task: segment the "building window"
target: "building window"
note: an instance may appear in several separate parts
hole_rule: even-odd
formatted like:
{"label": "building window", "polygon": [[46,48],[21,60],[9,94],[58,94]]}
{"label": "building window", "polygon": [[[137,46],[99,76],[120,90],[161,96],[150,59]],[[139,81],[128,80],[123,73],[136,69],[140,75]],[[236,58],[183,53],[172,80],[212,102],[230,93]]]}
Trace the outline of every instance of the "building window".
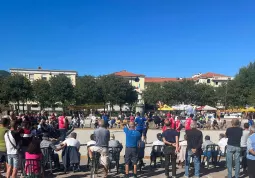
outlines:
{"label": "building window", "polygon": [[211,82],[210,79],[207,79],[207,83],[210,83]]}
{"label": "building window", "polygon": [[34,80],[34,74],[29,74],[29,80],[32,81]]}
{"label": "building window", "polygon": [[42,75],[42,80],[47,80],[47,75],[43,74],[45,75]]}
{"label": "building window", "polygon": [[215,85],[218,85],[218,82],[215,82]]}

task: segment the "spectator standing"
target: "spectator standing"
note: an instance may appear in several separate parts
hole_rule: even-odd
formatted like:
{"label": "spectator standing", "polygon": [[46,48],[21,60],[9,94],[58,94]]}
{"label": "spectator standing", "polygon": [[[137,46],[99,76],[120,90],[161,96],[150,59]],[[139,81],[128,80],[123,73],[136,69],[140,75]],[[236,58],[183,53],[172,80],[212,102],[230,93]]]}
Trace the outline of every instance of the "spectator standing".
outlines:
{"label": "spectator standing", "polygon": [[109,119],[108,115],[104,112],[102,118],[104,121],[105,126],[103,127],[108,128],[108,123]]}
{"label": "spectator standing", "polygon": [[254,122],[250,116],[248,119],[249,128],[250,127],[254,125]]}
{"label": "spectator standing", "polygon": [[175,116],[173,115],[171,115],[170,119],[169,117],[169,121],[171,124],[171,128],[174,129],[175,129]]}
{"label": "spectator standing", "polygon": [[180,133],[182,125],[181,122],[180,116],[178,116],[177,119],[176,123],[175,121],[176,130],[178,134],[178,138],[180,138]]}
{"label": "spectator standing", "polygon": [[189,130],[192,128],[190,127],[193,117],[195,116],[192,114],[189,115],[191,116],[187,118],[185,124],[185,130]]}
{"label": "spectator standing", "polygon": [[103,165],[105,173],[105,176],[103,177],[107,177],[108,173],[109,156],[108,147],[110,138],[110,134],[109,130],[107,130],[105,126],[104,120],[100,120],[99,123],[99,125],[100,127],[94,131],[95,138],[96,142],[96,145],[89,148],[89,157],[92,159],[90,160],[94,159],[92,153],[92,152],[96,152],[100,153],[101,164]]}
{"label": "spectator standing", "polygon": [[[4,137],[5,134],[8,129],[7,128],[9,124],[9,116],[3,116],[0,121],[0,160],[6,160],[7,153],[5,140]],[[1,173],[0,176],[1,178]]]}
{"label": "spectator standing", "polygon": [[146,119],[141,117],[140,118],[140,114],[141,113],[137,112],[135,121],[136,125],[136,130],[139,131],[141,136],[142,136],[145,122],[146,122]]}
{"label": "spectator standing", "polygon": [[255,178],[255,127],[253,126],[250,127],[250,133],[252,134],[248,137],[247,144],[247,158],[248,172],[249,178]]}
{"label": "spectator standing", "polygon": [[61,137],[60,141],[64,141],[66,137],[66,133],[68,128],[68,124],[66,116],[66,115],[63,111],[62,116],[59,116],[58,121],[59,129],[60,133],[60,137]]}
{"label": "spectator standing", "polygon": [[20,142],[22,139],[19,132],[17,130],[17,123],[14,119],[12,122],[11,120],[11,129],[5,133],[4,137],[6,145],[7,153],[7,162],[8,164],[6,176],[8,178],[11,176],[11,170],[12,172],[12,178],[14,178],[18,175],[17,174],[19,167],[19,154]]}
{"label": "spectator standing", "polygon": [[240,144],[241,148],[241,163],[243,171],[244,172],[246,172],[247,164],[247,157],[246,159],[247,151],[247,141],[250,134],[249,128],[249,124],[247,123],[244,124],[244,129],[242,133],[241,142]]}
{"label": "spectator standing", "polygon": [[126,135],[126,141],[125,158],[125,178],[128,178],[129,176],[129,166],[132,162],[133,163],[134,169],[134,178],[137,178],[137,170],[138,152],[138,144],[141,139],[141,134],[139,131],[135,130],[135,124],[134,122],[130,122],[129,124],[129,128],[125,127],[124,126],[124,131]]}
{"label": "spectator standing", "polygon": [[203,135],[201,131],[197,129],[197,125],[196,121],[192,121],[190,125],[190,129],[186,130],[187,140],[187,156],[185,162],[185,177],[189,178],[189,170],[191,157],[193,156],[194,161],[195,173],[195,178],[199,178],[200,176],[200,166],[202,149],[201,149],[203,141]]}
{"label": "spectator standing", "polygon": [[240,124],[238,119],[232,119],[232,127],[228,128],[226,132],[226,137],[228,138],[227,153],[227,162],[228,174],[228,178],[232,178],[232,168],[233,156],[234,154],[235,166],[235,178],[237,178],[239,177],[240,167],[240,160],[241,146],[240,148],[241,139],[243,132],[243,131],[239,126]]}
{"label": "spectator standing", "polygon": [[134,122],[135,118],[131,112],[130,118],[130,122]]}
{"label": "spectator standing", "polygon": [[170,160],[171,158],[172,170],[172,178],[176,178],[176,164],[177,154],[179,151],[179,140],[177,131],[171,128],[171,122],[166,120],[165,125],[168,128],[162,133],[163,141],[165,145],[164,152],[163,150],[165,157],[165,176],[168,178],[169,178],[169,166]]}

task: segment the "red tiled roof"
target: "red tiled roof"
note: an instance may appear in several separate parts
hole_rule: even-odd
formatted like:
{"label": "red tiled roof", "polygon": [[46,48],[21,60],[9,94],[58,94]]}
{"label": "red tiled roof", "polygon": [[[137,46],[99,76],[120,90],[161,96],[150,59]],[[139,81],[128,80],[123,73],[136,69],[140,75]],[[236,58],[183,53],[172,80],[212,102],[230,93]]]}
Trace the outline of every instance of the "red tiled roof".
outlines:
{"label": "red tiled roof", "polygon": [[145,79],[145,83],[158,83],[169,82],[173,82],[180,81],[180,78],[179,80],[176,78],[160,78],[150,77],[146,77]]}
{"label": "red tiled roof", "polygon": [[220,77],[228,77],[228,76],[220,74],[210,72],[203,74],[195,78],[207,78]]}
{"label": "red tiled roof", "polygon": [[128,77],[136,77],[145,76],[142,74],[136,74],[129,72],[125,70],[122,71],[113,73],[113,74],[117,76]]}

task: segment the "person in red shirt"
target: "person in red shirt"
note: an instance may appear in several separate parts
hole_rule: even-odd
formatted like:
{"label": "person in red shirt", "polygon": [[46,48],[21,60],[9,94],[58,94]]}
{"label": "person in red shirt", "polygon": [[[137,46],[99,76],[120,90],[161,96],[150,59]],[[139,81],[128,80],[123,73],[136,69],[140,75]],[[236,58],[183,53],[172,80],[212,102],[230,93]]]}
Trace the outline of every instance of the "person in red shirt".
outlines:
{"label": "person in red shirt", "polygon": [[192,114],[190,114],[190,117],[186,119],[185,126],[185,130],[189,130],[192,128],[190,127],[193,117],[195,116]]}
{"label": "person in red shirt", "polygon": [[181,119],[179,115],[177,118],[177,121],[175,122],[176,130],[178,133],[178,137],[180,137],[181,125],[181,120],[180,122]]}
{"label": "person in red shirt", "polygon": [[173,114],[169,119],[169,120],[171,124],[171,128],[174,129],[175,129],[175,116]]}
{"label": "person in red shirt", "polygon": [[172,116],[171,115],[169,111],[166,115],[166,116],[168,119]]}
{"label": "person in red shirt", "polygon": [[132,113],[130,116],[130,122],[134,122],[135,118]]}
{"label": "person in red shirt", "polygon": [[170,122],[170,127],[172,125],[170,120],[169,119],[165,119],[164,122],[164,126],[162,127],[162,131],[163,133],[166,129],[167,131],[166,123]]}

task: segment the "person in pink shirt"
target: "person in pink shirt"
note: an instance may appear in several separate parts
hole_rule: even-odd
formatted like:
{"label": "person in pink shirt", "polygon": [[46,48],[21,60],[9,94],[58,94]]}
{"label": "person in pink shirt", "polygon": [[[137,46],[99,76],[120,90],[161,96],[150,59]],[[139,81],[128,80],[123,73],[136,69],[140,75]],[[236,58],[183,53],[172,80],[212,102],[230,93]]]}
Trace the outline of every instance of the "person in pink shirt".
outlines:
{"label": "person in pink shirt", "polygon": [[130,116],[130,122],[134,122],[135,118],[132,113]]}
{"label": "person in pink shirt", "polygon": [[[31,175],[31,173],[35,174],[36,175],[42,174],[42,178],[43,176],[44,178],[43,171],[41,172],[40,162],[38,161],[42,160],[42,155],[40,147],[40,139],[38,137],[34,137],[28,147],[27,151],[25,153],[25,159],[27,160],[31,160],[25,162],[25,170],[26,174]],[[31,162],[33,163],[31,166]],[[31,161],[34,160],[36,161]]]}
{"label": "person in pink shirt", "polygon": [[190,114],[190,117],[186,119],[185,126],[185,130],[189,130],[192,128],[190,127],[193,117],[195,116],[192,114]]}

